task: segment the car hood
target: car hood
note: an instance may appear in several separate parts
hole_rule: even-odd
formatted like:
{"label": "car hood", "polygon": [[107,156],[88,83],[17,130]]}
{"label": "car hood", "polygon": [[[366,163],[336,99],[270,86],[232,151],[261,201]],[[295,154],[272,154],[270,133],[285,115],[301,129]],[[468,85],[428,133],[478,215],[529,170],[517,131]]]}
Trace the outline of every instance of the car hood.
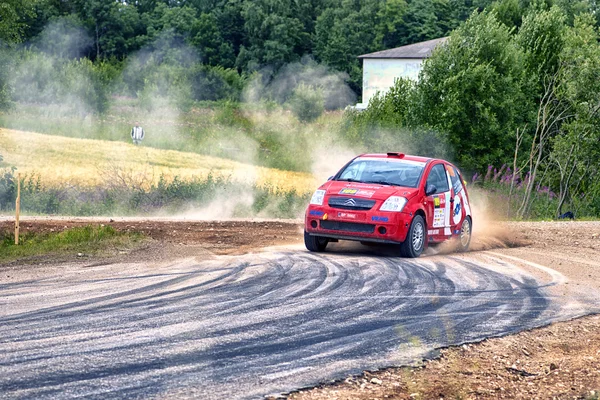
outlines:
{"label": "car hood", "polygon": [[331,197],[344,196],[358,198],[363,198],[383,201],[393,195],[401,196],[408,199],[412,197],[418,192],[418,188],[413,188],[397,186],[355,182],[335,181],[329,181],[321,187],[327,191],[327,196]]}

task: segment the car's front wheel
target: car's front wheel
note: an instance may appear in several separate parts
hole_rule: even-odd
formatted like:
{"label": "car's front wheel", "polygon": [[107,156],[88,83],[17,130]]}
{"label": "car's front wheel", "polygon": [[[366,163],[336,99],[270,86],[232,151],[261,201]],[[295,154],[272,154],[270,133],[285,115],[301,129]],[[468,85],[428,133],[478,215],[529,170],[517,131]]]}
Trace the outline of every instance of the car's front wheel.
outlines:
{"label": "car's front wheel", "polygon": [[400,252],[403,257],[416,258],[420,256],[424,249],[427,236],[425,226],[425,222],[422,216],[416,215],[413,219],[409,228],[405,241],[400,246]]}
{"label": "car's front wheel", "polygon": [[311,235],[304,230],[304,239],[305,245],[308,250],[312,252],[323,252],[328,244],[328,239],[323,237],[315,236]]}

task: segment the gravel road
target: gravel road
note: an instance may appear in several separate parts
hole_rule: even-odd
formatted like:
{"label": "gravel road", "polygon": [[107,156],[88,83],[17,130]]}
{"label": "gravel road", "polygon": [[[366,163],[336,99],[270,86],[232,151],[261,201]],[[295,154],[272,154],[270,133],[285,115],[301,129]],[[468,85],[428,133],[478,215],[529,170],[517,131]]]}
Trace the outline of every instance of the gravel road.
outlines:
{"label": "gravel road", "polygon": [[383,367],[404,364],[435,354],[437,348],[520,331],[600,310],[600,295],[584,290],[564,296],[569,281],[558,271],[497,251],[428,257],[412,260],[361,253],[341,247],[323,255],[313,255],[293,245],[255,254],[181,259],[168,262],[63,265],[27,279],[13,279],[0,285],[0,398],[64,399],[71,398],[176,398],[231,399],[260,398]]}

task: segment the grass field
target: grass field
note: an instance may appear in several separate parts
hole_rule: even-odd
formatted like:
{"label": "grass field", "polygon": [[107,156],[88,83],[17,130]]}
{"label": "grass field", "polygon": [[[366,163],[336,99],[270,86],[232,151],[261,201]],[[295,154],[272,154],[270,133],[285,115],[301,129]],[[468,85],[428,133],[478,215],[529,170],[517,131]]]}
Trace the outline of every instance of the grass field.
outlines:
{"label": "grass field", "polygon": [[58,105],[17,104],[11,111],[0,112],[0,128],[82,139],[90,139],[131,144],[129,133],[135,121],[139,122],[146,132],[144,147],[205,155],[233,160],[243,163],[290,171],[311,172],[314,160],[312,156],[318,153],[319,148],[333,141],[338,142],[338,134],[343,112],[328,112],[312,123],[299,122],[293,114],[281,108],[269,111],[256,106],[250,106],[215,103],[199,106],[185,113],[167,106],[151,111],[143,110],[134,99],[114,98],[112,107],[103,115],[82,115],[71,112]]}
{"label": "grass field", "polygon": [[145,237],[139,233],[128,233],[118,232],[110,226],[88,226],[68,229],[61,232],[33,233],[27,233],[21,236],[20,246],[14,245],[14,235],[10,232],[0,232],[0,263],[28,257],[35,257],[50,254],[72,254],[83,253],[87,255],[100,253],[104,251],[116,248],[130,248],[141,242]]}
{"label": "grass field", "polygon": [[0,153],[4,158],[4,166],[15,166],[20,174],[39,175],[42,185],[52,186],[59,185],[74,185],[88,187],[111,184],[111,180],[120,179],[131,179],[143,184],[156,183],[162,174],[167,180],[176,176],[180,179],[202,178],[211,174],[217,177],[225,177],[237,182],[267,187],[284,192],[294,190],[299,194],[312,192],[318,183],[310,173],[284,171],[271,168],[259,167],[230,160],[191,152],[159,149],[106,140],[83,139],[4,129],[0,128]]}

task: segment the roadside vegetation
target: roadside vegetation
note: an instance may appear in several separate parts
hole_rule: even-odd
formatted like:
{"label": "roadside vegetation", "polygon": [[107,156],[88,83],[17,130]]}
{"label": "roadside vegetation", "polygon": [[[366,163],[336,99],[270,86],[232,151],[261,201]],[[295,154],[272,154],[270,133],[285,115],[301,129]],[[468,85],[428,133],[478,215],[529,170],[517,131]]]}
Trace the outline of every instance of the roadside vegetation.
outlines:
{"label": "roadside vegetation", "polygon": [[408,132],[408,138],[421,137],[417,151],[424,154],[445,156],[455,160],[473,183],[489,191],[494,198],[495,208],[509,218],[555,218],[569,210],[577,217],[600,216],[600,62],[600,44],[596,16],[584,7],[577,12],[561,2],[533,2],[526,8],[523,3],[503,1],[505,8],[498,6],[481,13],[475,13],[451,34],[447,43],[437,49],[425,63],[418,83],[398,79],[393,90],[376,98],[364,113],[348,113],[346,121],[347,134],[368,146],[380,147],[380,135],[373,135],[373,127],[383,132]]}
{"label": "roadside vegetation", "polygon": [[[61,182],[53,179],[50,184],[34,173],[21,176],[21,212],[32,215],[116,216],[123,215],[192,215],[198,218],[208,218],[251,217],[255,216],[285,218],[301,216],[311,193],[301,186],[302,180],[298,179],[297,189],[285,182],[294,182],[294,173],[274,172],[274,179],[270,180],[266,170],[266,181],[260,184],[244,179],[243,171],[226,170],[224,174],[215,175],[210,171],[203,176],[155,175],[142,168],[123,169],[117,167],[101,171],[103,180],[92,184]],[[4,169],[0,179],[0,212],[11,212],[15,206],[17,179],[14,168]],[[234,173],[242,173],[242,177],[232,178]]]}
{"label": "roadside vegetation", "polygon": [[75,255],[79,254],[84,255],[99,254],[114,249],[126,250],[130,249],[142,242],[144,238],[143,234],[130,232],[119,232],[109,226],[91,226],[71,228],[60,232],[26,233],[20,235],[20,245],[15,245],[14,233],[8,232],[0,232],[0,263],[14,260],[47,255],[61,255],[68,254]]}

